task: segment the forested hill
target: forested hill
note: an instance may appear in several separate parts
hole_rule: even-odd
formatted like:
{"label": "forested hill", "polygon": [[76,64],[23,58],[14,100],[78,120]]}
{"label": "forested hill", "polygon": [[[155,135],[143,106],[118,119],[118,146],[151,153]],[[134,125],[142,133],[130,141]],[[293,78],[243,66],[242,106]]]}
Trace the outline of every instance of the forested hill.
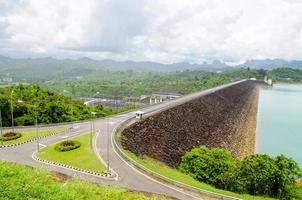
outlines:
{"label": "forested hill", "polygon": [[183,95],[231,82],[237,80],[255,77],[259,79],[263,79],[267,72],[265,70],[237,69],[233,68],[227,70],[214,72],[210,72],[202,70],[188,70],[165,73],[137,72],[133,71],[108,72],[104,73],[96,73],[92,75],[82,77],[81,79],[76,79],[54,80],[45,82],[41,84],[44,87],[52,89],[59,92],[63,92],[64,91],[70,95],[75,96],[107,98],[119,96],[120,97],[139,97],[142,95],[149,95],[154,92],[170,92],[183,94]]}
{"label": "forested hill", "polygon": [[16,59],[0,56],[0,79],[6,76],[11,77],[16,82],[23,82],[44,81],[56,79],[57,80],[61,80],[72,77],[83,76],[97,72],[102,73],[108,70],[113,71],[123,71],[130,70],[156,72],[169,72],[179,70],[202,68],[202,69],[213,70],[227,66],[225,64],[218,61],[211,63],[194,64],[186,63],[181,63],[165,64],[153,62],[118,61],[110,60],[95,60],[87,58],[77,59],[63,59],[45,58],[29,59],[31,58],[23,59]]}
{"label": "forested hill", "polygon": [[36,85],[19,85],[17,86],[0,88],[0,107],[2,114],[3,126],[11,126],[11,102],[13,106],[14,121],[16,125],[29,125],[34,124],[35,120],[35,109],[37,112],[37,118],[39,123],[55,123],[71,121],[78,120],[88,119],[93,117],[91,113],[92,111],[96,113],[97,116],[103,116],[111,114],[117,111],[107,108],[103,108],[102,106],[88,107],[84,105],[82,101],[76,100],[58,93],[42,89]]}
{"label": "forested hill", "polygon": [[268,71],[268,75],[275,81],[280,81],[293,82],[297,81],[301,82],[302,80],[302,70],[289,68],[278,68],[270,71]]}
{"label": "forested hill", "polygon": [[6,57],[0,55],[0,79],[8,77],[13,79],[14,82],[29,82],[55,80],[63,80],[67,78],[72,78],[97,73],[104,73],[109,70],[112,71],[125,71],[129,70],[151,72],[166,72],[181,71],[189,69],[215,71],[228,68],[231,66],[239,68],[241,67],[255,69],[269,69],[286,66],[294,68],[302,68],[302,61],[287,61],[280,59],[252,60],[246,61],[245,63],[238,65],[228,65],[218,60],[214,60],[213,62],[205,62],[197,64],[194,64],[186,62],[166,64],[154,62],[142,61],[144,62],[128,61],[100,60],[94,60],[89,58],[73,59],[57,59],[49,57],[47,58],[42,58],[30,59],[32,58],[17,59]]}

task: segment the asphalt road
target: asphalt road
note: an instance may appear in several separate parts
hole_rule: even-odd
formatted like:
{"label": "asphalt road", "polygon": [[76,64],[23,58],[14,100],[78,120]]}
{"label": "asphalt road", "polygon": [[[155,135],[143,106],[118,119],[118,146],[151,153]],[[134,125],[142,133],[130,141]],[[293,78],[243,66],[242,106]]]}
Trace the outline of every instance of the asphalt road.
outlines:
{"label": "asphalt road", "polygon": [[[61,167],[46,164],[35,161],[32,157],[33,153],[37,150],[37,142],[31,142],[19,146],[0,149],[0,159],[23,164],[35,167],[42,167],[51,170],[57,171],[68,175],[95,182],[116,185],[139,191],[148,192],[170,196],[179,199],[189,200],[194,199],[214,199],[204,195],[184,190],[184,189],[165,183],[158,181],[139,171],[134,167],[123,159],[117,152],[113,144],[112,138],[114,134],[114,130],[122,123],[126,120],[133,117],[135,112],[130,112],[119,115],[95,120],[95,128],[98,133],[94,141],[94,147],[97,153],[104,164],[107,164],[109,158],[110,169],[117,174],[117,180],[110,180],[87,174],[73,170]],[[212,93],[231,84],[229,84],[212,89],[191,94],[174,100],[161,103],[141,109],[147,116],[178,105],[207,94]],[[90,121],[74,123],[73,128],[58,134],[44,138],[39,141],[41,147],[49,145],[66,139],[66,137],[72,137],[90,132]],[[65,125],[63,126],[71,127],[71,125]]]}

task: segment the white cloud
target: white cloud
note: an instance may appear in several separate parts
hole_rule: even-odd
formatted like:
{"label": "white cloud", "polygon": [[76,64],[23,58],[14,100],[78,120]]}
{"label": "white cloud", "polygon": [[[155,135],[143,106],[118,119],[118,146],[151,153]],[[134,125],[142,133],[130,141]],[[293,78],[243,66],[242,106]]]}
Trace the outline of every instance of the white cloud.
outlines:
{"label": "white cloud", "polygon": [[96,58],[130,59],[135,60],[149,60],[163,62],[179,62],[183,61],[196,62],[208,61],[218,59],[228,62],[236,62],[248,59],[278,58],[293,59],[302,59],[302,4],[300,0],[192,0],[188,1],[176,0],[90,0],[83,1],[77,0],[0,0],[0,54],[23,56],[42,56],[75,57],[86,56]]}

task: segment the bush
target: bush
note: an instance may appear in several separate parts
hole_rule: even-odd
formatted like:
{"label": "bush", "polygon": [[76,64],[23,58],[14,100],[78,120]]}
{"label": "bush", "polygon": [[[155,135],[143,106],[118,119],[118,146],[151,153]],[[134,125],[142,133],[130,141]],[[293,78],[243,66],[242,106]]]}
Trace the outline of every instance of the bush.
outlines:
{"label": "bush", "polygon": [[263,155],[257,154],[255,155],[247,156],[242,162],[239,169],[238,179],[242,181],[245,187],[242,191],[237,188],[236,191],[241,192],[248,193],[254,195],[266,194],[270,196],[274,196],[275,175],[277,171],[277,167],[275,164],[275,160],[267,155]]}
{"label": "bush", "polygon": [[[279,155],[281,156],[276,157],[275,161],[277,168],[276,176],[276,180],[274,188],[275,192],[278,195],[276,196],[283,199],[287,199],[291,196],[294,195],[291,190],[296,188],[295,184],[297,179],[301,178],[302,174],[301,172],[301,168],[299,166],[293,159],[285,157],[284,155]],[[301,193],[302,187],[301,186],[297,187]]]}
{"label": "bush", "polygon": [[62,152],[73,150],[79,148],[81,145],[81,143],[77,141],[67,140],[68,141],[64,141],[59,143],[55,146],[55,150]]}
{"label": "bush", "polygon": [[180,166],[180,171],[181,171],[187,174],[191,174],[195,179],[211,184],[215,184],[219,182],[218,178],[223,174],[229,171],[235,167],[235,163],[233,158],[229,152],[223,149],[215,148],[211,150],[204,146],[202,146],[189,152],[185,154],[182,158],[182,162]]}
{"label": "bush", "polygon": [[21,133],[15,132],[9,132],[2,134],[0,137],[0,141],[5,141],[14,140],[19,138],[23,135]]}
{"label": "bush", "polygon": [[282,155],[275,158],[268,155],[257,154],[248,156],[241,161],[235,161],[227,150],[219,149],[209,149],[203,146],[189,151],[182,157],[182,161],[180,167],[180,171],[190,175],[196,179],[213,185],[219,188],[241,193],[248,193],[254,195],[267,195],[273,197],[277,197],[281,199],[293,199],[301,193],[301,187],[297,187],[296,180],[302,177],[301,169],[295,161]]}

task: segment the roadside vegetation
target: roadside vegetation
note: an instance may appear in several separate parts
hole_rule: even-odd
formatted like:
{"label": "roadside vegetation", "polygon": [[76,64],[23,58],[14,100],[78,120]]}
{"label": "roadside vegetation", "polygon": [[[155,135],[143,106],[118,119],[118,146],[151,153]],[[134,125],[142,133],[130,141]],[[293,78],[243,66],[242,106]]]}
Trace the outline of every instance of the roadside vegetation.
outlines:
{"label": "roadside vegetation", "polygon": [[264,154],[258,154],[246,156],[243,160],[235,160],[232,156],[230,152],[224,149],[218,148],[209,149],[203,145],[188,152],[182,157],[182,161],[179,167],[180,171],[191,176],[196,180],[210,184],[218,188],[239,193],[247,193],[253,195],[264,195],[281,199],[300,199],[302,196],[299,197],[295,190],[297,187],[297,180],[302,177],[302,172],[300,166],[292,159],[282,155],[274,157]]}
{"label": "roadside vegetation", "polygon": [[[198,188],[202,190],[206,190],[217,193],[234,197],[240,198],[246,200],[268,200],[275,199],[275,197],[269,197],[266,195],[258,196],[261,194],[251,195],[246,192],[241,192],[241,193],[229,191],[226,189],[218,188],[213,185],[206,183],[206,181],[201,181],[197,179],[195,173],[186,173],[183,169],[181,170],[174,168],[168,166],[163,163],[153,159],[146,156],[137,156],[131,152],[126,150],[122,150],[126,155],[136,162],[150,170],[170,179]],[[297,200],[302,198],[301,193],[302,195],[302,185],[294,185],[291,190],[293,197],[292,199],[297,199]],[[211,171],[216,174],[217,168],[210,168],[211,163],[203,162],[203,166],[195,167],[197,166],[191,167],[206,173],[207,171],[203,171],[205,167],[209,167],[208,172]],[[222,168],[227,169],[221,166],[221,160],[219,159],[216,164]],[[215,159],[207,155],[207,159],[215,160]],[[216,177],[206,176],[209,178],[213,179]],[[194,157],[197,159],[197,164],[202,162],[198,162],[198,157]],[[234,175],[230,181],[235,180]],[[291,179],[290,175],[286,178]],[[226,184],[228,180],[224,179]],[[291,198],[282,198],[285,199],[289,199]],[[226,162],[229,164],[231,163]],[[221,156],[224,157],[224,155]],[[220,150],[223,151],[225,150]]]}
{"label": "roadside vegetation", "polygon": [[[35,85],[24,85],[20,84],[20,85],[8,87],[0,88],[0,106],[2,117],[2,126],[11,126],[11,112],[13,109],[14,119],[14,125],[33,125],[37,115],[37,123],[42,124],[57,123],[88,119],[96,117],[101,117],[110,115],[136,108],[137,106],[133,105],[129,105],[123,108],[115,110],[101,105],[95,106],[88,106],[84,105],[83,101],[77,100],[69,96],[48,90],[43,89],[39,86]],[[94,112],[95,115],[90,114]]]}
{"label": "roadside vegetation", "polygon": [[[3,136],[0,136],[0,146],[2,145],[6,145],[15,144],[32,140],[37,138],[37,133],[34,131],[30,132],[16,132],[18,133],[13,132],[16,134],[21,137],[16,137],[15,139],[7,140],[3,139]],[[38,130],[38,135],[39,137],[51,135],[51,134],[56,133],[62,132],[68,129],[64,127],[60,128],[58,128],[47,130]]]}
{"label": "roadside vegetation", "polygon": [[77,148],[69,149],[69,145],[63,147],[64,149],[68,148],[68,151],[63,151],[62,148],[62,142],[57,143],[46,147],[42,149],[37,153],[37,157],[44,160],[54,161],[60,163],[96,172],[100,173],[105,172],[106,168],[102,162],[98,159],[90,143],[90,134],[86,134],[84,135],[78,136],[71,139],[67,139],[66,141],[73,141]]}
{"label": "roadside vegetation", "polygon": [[64,175],[52,172],[50,173],[45,170],[38,169],[34,169],[21,165],[8,163],[0,161],[0,200],[10,200],[39,199],[56,200],[60,199],[69,200],[100,200],[98,199],[107,200],[166,200],[167,198],[162,196],[152,195],[147,196],[141,193],[138,193],[121,188],[110,186],[89,183],[89,182],[69,178]]}

